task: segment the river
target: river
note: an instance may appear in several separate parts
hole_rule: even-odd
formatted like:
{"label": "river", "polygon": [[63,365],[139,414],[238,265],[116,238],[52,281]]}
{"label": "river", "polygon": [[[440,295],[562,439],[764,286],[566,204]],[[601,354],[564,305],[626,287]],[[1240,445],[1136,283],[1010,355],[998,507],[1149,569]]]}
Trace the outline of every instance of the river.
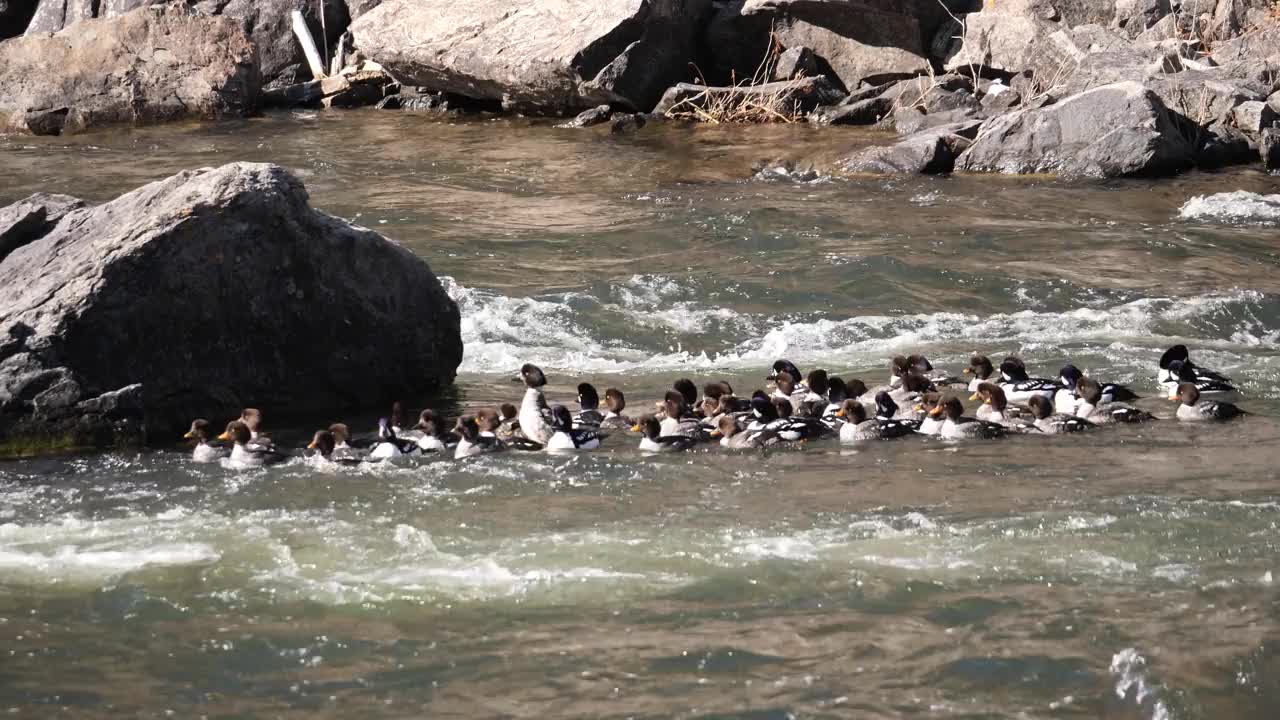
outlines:
{"label": "river", "polygon": [[[519,398],[513,371],[528,360],[547,370],[552,402],[571,402],[577,382],[623,388],[638,412],[682,376],[757,388],[775,358],[879,384],[894,353],[923,352],[938,366],[958,372],[972,352],[1022,354],[1033,373],[1054,377],[1065,362],[1142,392],[1141,405],[1168,419],[1175,406],[1155,392],[1155,362],[1169,344],[1186,342],[1199,362],[1238,379],[1250,417],[1228,426],[1187,427],[1170,420],[1070,437],[1022,437],[968,445],[915,439],[850,448],[828,441],[761,455],[701,450],[678,456],[643,457],[631,437],[611,436],[601,451],[572,457],[513,455],[337,470],[301,459],[252,473],[191,464],[179,440],[152,449],[0,463],[0,707],[16,717],[404,718],[411,717],[957,718],[1272,719],[1280,715],[1280,432],[1280,292],[1276,217],[1229,220],[1179,212],[1191,197],[1231,191],[1280,192],[1280,179],[1245,170],[1167,180],[1074,184],[1039,178],[835,178],[820,171],[849,149],[876,139],[862,131],[797,127],[651,127],[624,136],[521,120],[457,121],[373,111],[296,113],[214,125],[181,125],[67,138],[0,138],[0,205],[39,190],[103,200],[185,168],[243,160],[279,162],[304,178],[315,206],[397,238],[431,263],[461,307],[466,354],[454,393],[430,401],[449,414]],[[817,175],[754,170],[779,159],[818,167]],[[312,428],[277,427],[277,437],[299,444]]]}

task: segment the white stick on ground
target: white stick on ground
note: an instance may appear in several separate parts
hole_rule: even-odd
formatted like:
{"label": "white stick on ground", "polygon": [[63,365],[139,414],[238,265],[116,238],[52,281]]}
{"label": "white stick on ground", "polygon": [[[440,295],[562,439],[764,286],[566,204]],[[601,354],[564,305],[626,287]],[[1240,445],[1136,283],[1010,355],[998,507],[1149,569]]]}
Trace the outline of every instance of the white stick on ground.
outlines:
{"label": "white stick on ground", "polygon": [[291,14],[293,31],[303,49],[314,79],[318,80],[327,77],[320,53],[300,11],[294,9]]}

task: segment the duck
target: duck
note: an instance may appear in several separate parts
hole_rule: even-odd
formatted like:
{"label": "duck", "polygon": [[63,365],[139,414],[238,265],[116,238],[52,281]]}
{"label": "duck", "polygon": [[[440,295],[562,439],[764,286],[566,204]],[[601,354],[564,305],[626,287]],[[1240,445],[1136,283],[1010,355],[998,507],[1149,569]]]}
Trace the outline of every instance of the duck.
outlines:
{"label": "duck", "polygon": [[787,373],[780,373],[775,381],[775,389],[771,397],[777,399],[781,399],[791,404],[793,412],[801,407],[809,395],[807,388],[801,389],[798,383]]}
{"label": "duck", "polygon": [[915,407],[917,414],[922,416],[918,423],[917,432],[923,435],[932,436],[940,436],[944,422],[944,418],[941,412],[934,412],[935,408],[940,407],[942,400],[942,394],[936,393],[926,393]]}
{"label": "duck", "polygon": [[277,464],[286,460],[287,456],[279,451],[265,437],[253,438],[249,426],[244,422],[238,419],[230,422],[218,439],[224,442],[231,441],[233,445],[228,458],[229,465],[238,468],[254,468]]}
{"label": "duck", "polygon": [[889,391],[880,391],[875,398],[875,418],[884,426],[894,423],[901,425],[911,432],[917,432],[921,424],[913,407],[908,409],[901,408],[896,402]]}
{"label": "duck", "polygon": [[1034,426],[1045,434],[1064,434],[1084,431],[1095,428],[1095,424],[1087,419],[1070,414],[1059,412],[1055,413],[1055,404],[1042,396],[1036,395],[1029,400],[1028,404],[1034,418]]}
{"label": "duck", "polygon": [[311,441],[306,448],[313,451],[326,460],[343,465],[356,465],[363,461],[361,457],[339,452],[337,438],[332,430],[323,429],[315,432]]}
{"label": "duck", "polygon": [[[1024,415],[1023,411],[1016,405],[1010,405],[1002,388],[998,385],[990,382],[979,385],[977,394],[983,403],[974,414],[978,420],[1000,424],[1012,430],[1024,432],[1035,427]],[[1034,395],[1033,398],[1043,398],[1043,395]]]}
{"label": "duck", "polygon": [[630,428],[635,424],[623,414],[626,407],[625,394],[617,388],[608,388],[605,393],[605,402],[607,410],[603,415],[600,425],[602,430],[621,430]]}
{"label": "duck", "polygon": [[944,372],[936,371],[929,360],[923,355],[914,354],[909,356],[897,355],[890,360],[890,371],[889,386],[897,389],[905,375],[912,374],[918,375],[928,381],[931,386],[961,384],[967,384],[964,380],[951,376]]}
{"label": "duck", "polygon": [[1216,373],[1211,376],[1199,374],[1194,366],[1189,366],[1181,360],[1173,360],[1164,372],[1168,373],[1169,379],[1162,383],[1161,387],[1172,397],[1177,395],[1180,385],[1187,383],[1194,384],[1201,394],[1228,395],[1239,391],[1229,382]]}
{"label": "duck", "polygon": [[1096,381],[1085,376],[1077,382],[1077,393],[1079,400],[1076,405],[1075,415],[1098,425],[1113,424],[1128,424],[1148,422],[1155,419],[1154,415],[1133,406],[1120,402],[1102,403],[1102,386]]}
{"label": "duck", "polygon": [[750,430],[745,428],[738,418],[731,415],[722,415],[718,421],[716,429],[712,431],[713,438],[718,437],[720,445],[727,449],[740,450],[765,448],[780,444],[782,440],[778,433],[772,430],[762,429]]}
{"label": "duck", "polygon": [[900,378],[898,386],[888,390],[894,401],[900,405],[913,406],[920,396],[928,392],[936,391],[935,385],[924,376],[914,372],[908,372]]}
{"label": "duck", "polygon": [[[1078,401],[1077,392],[1078,382],[1085,376],[1074,364],[1068,364],[1060,370],[1061,388],[1054,394],[1053,405],[1057,413],[1071,415],[1075,413],[1075,406]],[[1122,385],[1112,383],[1102,384],[1102,403],[1117,402],[1129,402],[1141,398],[1134,391]]]}
{"label": "duck", "polygon": [[1235,405],[1228,402],[1205,400],[1201,400],[1201,392],[1195,383],[1188,382],[1179,385],[1177,395],[1171,398],[1180,402],[1176,414],[1177,420],[1187,422],[1218,421],[1229,421],[1249,414]]}
{"label": "duck", "polygon": [[828,400],[830,377],[825,369],[815,369],[809,373],[804,384],[806,392],[800,399],[801,403],[821,403],[825,404]]}
{"label": "duck", "polygon": [[916,431],[911,424],[896,420],[882,420],[878,418],[868,418],[865,407],[858,401],[851,399],[846,399],[837,415],[842,421],[839,431],[840,442],[847,443],[878,439],[894,439],[912,434]]}
{"label": "duck", "polygon": [[334,442],[334,447],[329,458],[347,464],[351,462],[359,462],[365,459],[368,448],[373,444],[369,442],[359,443],[352,443],[348,426],[342,423],[332,423],[326,431],[332,435]]}
{"label": "duck", "polygon": [[500,440],[507,442],[517,436],[519,428],[518,411],[514,404],[508,403],[502,403],[499,408],[499,425],[495,433]]}
{"label": "duck", "polygon": [[945,439],[959,440],[964,439],[994,439],[1002,437],[1006,434],[1006,428],[1001,424],[979,420],[975,418],[965,417],[963,405],[958,397],[952,396],[943,400],[929,412],[943,418],[939,436]]}
{"label": "duck", "polygon": [[244,408],[239,419],[243,423],[249,428],[251,440],[257,440],[259,436],[262,424],[262,412],[256,408]]}
{"label": "duck", "polygon": [[968,391],[975,394],[979,385],[983,382],[993,381],[992,379],[995,375],[995,370],[988,356],[982,355],[974,355],[970,358],[969,366],[963,369],[962,374],[968,376],[972,376],[968,384]]}
{"label": "duck", "polygon": [[593,450],[599,448],[604,435],[598,430],[585,428],[575,429],[573,425],[571,412],[564,405],[556,405],[551,408],[553,433],[544,446],[547,452],[564,452]]}
{"label": "duck", "polygon": [[663,400],[658,406],[661,416],[661,436],[683,435],[700,439],[704,433],[701,421],[692,415],[686,403],[685,396],[680,392],[673,390],[666,393]]}
{"label": "duck", "polygon": [[843,406],[845,400],[849,398],[847,387],[843,379],[837,376],[831,376],[828,381],[827,404],[822,413],[823,420],[834,427],[836,422],[836,415]]}
{"label": "duck", "polygon": [[[1199,385],[1200,381],[1213,381],[1230,386],[1231,382],[1230,378],[1216,371],[1196,365],[1191,360],[1187,346],[1183,344],[1177,344],[1165,351],[1159,360],[1157,376],[1158,384],[1168,387],[1170,396],[1177,392],[1177,386],[1183,382],[1192,382]],[[1190,378],[1184,379],[1178,371],[1171,366],[1176,362],[1190,371]],[[1206,390],[1200,388],[1202,395]]]}
{"label": "duck", "polygon": [[459,418],[455,427],[455,431],[460,438],[455,448],[454,455],[455,461],[484,454],[505,450],[507,446],[493,434],[482,432],[475,416],[464,416]]}
{"label": "duck", "polygon": [[1001,379],[996,383],[1001,386],[1005,393],[1009,402],[1016,403],[1025,403],[1031,396],[1042,395],[1052,399],[1059,389],[1058,383],[1048,379],[1029,377],[1023,361],[1015,356],[1008,356],[1002,362],[1000,366]]}
{"label": "duck", "polygon": [[556,432],[550,421],[550,413],[542,389],[546,384],[545,374],[536,365],[526,364],[521,367],[521,376],[526,386],[526,391],[519,410],[518,417],[521,431],[526,438],[545,446]]}
{"label": "duck", "polygon": [[447,449],[447,444],[441,439],[439,431],[440,422],[433,410],[425,409],[420,413],[418,422],[415,427],[416,437],[406,439],[414,439],[420,452],[427,453],[441,452]]}
{"label": "duck", "polygon": [[[521,436],[513,434],[504,439],[500,434],[502,423],[501,411],[496,411],[492,409],[482,409],[476,412],[474,419],[482,444],[491,445],[492,441],[496,441],[501,449],[512,449],[524,451],[540,451],[544,449],[542,445]],[[467,437],[460,431],[464,428],[459,428],[454,430],[459,439],[459,445]],[[490,452],[490,449],[485,449],[481,452]]]}
{"label": "duck", "polygon": [[595,387],[589,383],[582,383],[577,386],[577,398],[580,408],[574,419],[575,427],[599,428],[604,418],[604,414],[599,409],[599,396]]}
{"label": "duck", "polygon": [[193,421],[189,430],[182,436],[187,440],[194,440],[195,444],[192,454],[192,461],[199,463],[209,463],[216,462],[228,456],[230,451],[224,447],[212,444],[210,424],[208,420],[201,418]]}
{"label": "duck", "polygon": [[641,433],[642,437],[639,444],[639,449],[643,452],[653,453],[668,452],[675,452],[687,450],[698,443],[695,439],[686,435],[661,435],[661,422],[653,415],[646,415],[631,430]]}
{"label": "duck", "polygon": [[747,432],[759,432],[764,431],[775,433],[780,441],[793,442],[817,438],[827,431],[826,426],[816,419],[808,418],[796,418],[781,415],[779,410],[786,411],[791,408],[787,400],[770,398],[762,393],[756,393],[751,400],[753,419],[746,429]]}
{"label": "duck", "polygon": [[390,418],[379,418],[378,427],[378,440],[373,443],[370,449],[368,457],[371,460],[391,460],[410,454],[419,449],[418,441],[398,437],[392,428]]}
{"label": "duck", "polygon": [[687,378],[682,378],[673,383],[673,390],[680,393],[684,400],[684,404],[690,414],[698,404],[698,391],[696,386],[693,381]]}

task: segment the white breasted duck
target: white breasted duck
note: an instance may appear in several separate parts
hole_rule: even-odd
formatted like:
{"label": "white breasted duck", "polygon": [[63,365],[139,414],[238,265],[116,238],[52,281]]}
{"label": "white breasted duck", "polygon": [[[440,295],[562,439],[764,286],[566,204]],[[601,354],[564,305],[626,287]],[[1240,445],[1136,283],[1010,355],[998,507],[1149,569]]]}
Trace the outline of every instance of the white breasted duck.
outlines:
{"label": "white breasted duck", "polygon": [[918,375],[928,381],[931,386],[930,391],[941,385],[966,384],[965,380],[951,376],[944,372],[937,371],[926,357],[922,355],[914,354],[907,356],[898,355],[891,359],[889,384],[890,388],[897,388],[901,383],[904,377],[909,374]]}
{"label": "white breasted duck", "polygon": [[234,443],[227,461],[232,467],[241,469],[261,467],[282,462],[288,457],[277,449],[264,437],[252,438],[249,426],[241,420],[233,420],[227,426],[225,430],[217,439]]}
{"label": "white breasted duck", "polygon": [[764,448],[779,444],[782,440],[778,433],[772,430],[760,429],[750,430],[745,427],[740,419],[732,415],[725,414],[719,418],[716,429],[712,431],[712,438],[719,438],[719,443],[723,448],[738,450]]}
{"label": "white breasted duck", "polygon": [[[1053,398],[1053,405],[1057,413],[1071,415],[1075,414],[1075,407],[1079,400],[1077,389],[1079,381],[1086,376],[1074,364],[1069,364],[1060,369],[1060,381],[1062,386],[1055,394]],[[1122,385],[1112,383],[1100,384],[1102,391],[1101,403],[1122,402],[1128,402],[1140,399],[1138,395],[1130,389]]]}
{"label": "white breasted duck", "polygon": [[1087,419],[1097,425],[1124,423],[1130,424],[1147,422],[1156,419],[1153,415],[1145,411],[1122,402],[1102,403],[1102,386],[1096,381],[1087,377],[1079,379],[1077,386],[1078,399],[1075,415]]}
{"label": "white breasted duck", "polygon": [[[1156,381],[1172,396],[1178,393],[1177,386],[1184,382],[1193,382],[1202,394],[1213,393],[1222,393],[1235,391],[1230,378],[1216,371],[1196,365],[1191,359],[1186,345],[1180,344],[1170,347],[1160,358]],[[1214,384],[1224,386],[1230,389],[1217,389]],[[1173,363],[1181,363],[1176,368]]]}
{"label": "white breasted duck", "polygon": [[1028,377],[1025,365],[1021,359],[1015,356],[1008,356],[1002,362],[1000,366],[1001,379],[998,383],[1004,391],[1010,403],[1025,403],[1031,396],[1040,395],[1052,399],[1056,393],[1060,389],[1057,383],[1049,379]]}
{"label": "white breasted duck", "polygon": [[239,420],[244,423],[249,430],[251,440],[257,440],[259,436],[262,426],[262,413],[259,409],[253,408],[244,408]]}
{"label": "white breasted duck", "polygon": [[[997,423],[1017,432],[1025,432],[1035,428],[1027,414],[1020,406],[1010,404],[1004,391],[1000,386],[994,383],[982,383],[978,388],[977,395],[982,402],[975,414],[976,419],[983,421]],[[1040,395],[1034,395],[1033,398],[1044,398]]]}
{"label": "white breasted duck", "polygon": [[192,454],[193,461],[199,463],[209,463],[216,462],[229,455],[229,449],[212,443],[210,421],[203,419],[197,419],[192,422],[189,430],[183,437],[187,440],[194,440],[195,444]]}
{"label": "white breasted duck", "polygon": [[1061,434],[1085,431],[1097,427],[1094,423],[1086,419],[1071,414],[1059,413],[1054,413],[1054,404],[1042,396],[1034,396],[1027,402],[1033,415],[1035,427],[1045,434]]}
{"label": "white breasted duck", "polygon": [[1249,414],[1233,404],[1226,402],[1206,400],[1201,400],[1201,393],[1195,383],[1184,383],[1179,386],[1175,399],[1180,402],[1176,414],[1177,420],[1190,422],[1205,421],[1223,421],[1232,420]]}
{"label": "white breasted duck", "polygon": [[917,433],[929,436],[940,436],[945,419],[942,412],[933,412],[942,405],[943,398],[940,393],[926,393],[920,400],[914,409],[921,417],[918,421]]}
{"label": "white breasted duck", "polygon": [[462,459],[499,451],[505,450],[507,446],[491,432],[487,432],[481,430],[477,417],[471,416],[463,416],[456,422],[455,431],[460,439],[455,448],[454,459]]}
{"label": "white breasted duck", "polygon": [[991,359],[984,355],[975,355],[970,358],[969,366],[963,369],[962,374],[970,378],[967,388],[969,392],[976,393],[978,386],[983,382],[998,382]]}
{"label": "white breasted duck", "polygon": [[654,415],[647,415],[641,419],[637,425],[632,428],[633,431],[641,433],[642,437],[639,444],[639,449],[643,452],[655,453],[666,452],[674,452],[686,450],[696,445],[697,441],[693,438],[686,435],[661,435],[661,423]]}
{"label": "white breasted duck", "polygon": [[357,455],[342,452],[338,448],[337,438],[332,430],[317,430],[306,449],[316,452],[321,457],[331,462],[346,465],[357,465],[364,459]]}
{"label": "white breasted duck", "polygon": [[1229,395],[1239,391],[1229,382],[1216,373],[1213,373],[1214,377],[1200,374],[1194,366],[1188,366],[1183,360],[1173,360],[1165,371],[1171,378],[1162,384],[1162,389],[1169,393],[1170,397],[1176,396],[1181,385],[1187,383],[1193,384],[1202,395]]}
{"label": "white breasted duck", "polygon": [[576,427],[593,428],[598,430],[605,416],[599,409],[600,398],[595,387],[589,383],[580,383],[577,387],[577,398],[580,408],[579,412],[574,416],[574,423]]}
{"label": "white breasted duck", "polygon": [[944,419],[938,436],[947,439],[993,439],[1003,437],[1006,433],[1006,428],[1001,424],[979,420],[971,417],[965,417],[963,405],[958,397],[951,396],[943,400],[929,412]]}
{"label": "white breasted duck", "polygon": [[602,430],[625,430],[630,428],[635,424],[623,414],[626,407],[625,394],[617,388],[608,388],[605,393],[605,402],[607,410],[603,415],[600,426]]}
{"label": "white breasted duck", "polygon": [[411,454],[419,450],[419,442],[406,438],[400,438],[392,428],[390,418],[380,418],[378,425],[378,440],[370,447],[369,460],[391,460]]}
{"label": "white breasted duck", "polygon": [[562,405],[556,405],[551,408],[553,433],[544,447],[549,452],[565,452],[593,450],[599,448],[602,440],[605,436],[597,429],[574,429],[571,412]]}
{"label": "white breasted duck", "polygon": [[330,425],[327,431],[333,436],[334,446],[331,455],[325,457],[347,464],[357,463],[364,460],[371,442],[356,443],[352,441],[350,431],[347,425],[342,423],[335,423]]}
{"label": "white breasted duck", "polygon": [[414,427],[415,435],[405,438],[415,440],[419,451],[425,453],[441,452],[447,449],[447,443],[440,437],[440,421],[433,410],[425,409],[420,412],[418,423]]}
{"label": "white breasted duck", "polygon": [[692,412],[686,402],[685,395],[679,391],[673,390],[666,393],[662,402],[658,404],[658,409],[661,416],[661,436],[685,435],[697,439],[705,439],[707,432],[703,427],[701,422]]}
{"label": "white breasted duck", "polygon": [[518,416],[521,431],[525,437],[544,446],[548,443],[555,431],[550,421],[550,410],[547,405],[542,389],[546,384],[545,376],[538,366],[526,364],[521,367],[521,376],[526,387],[526,391],[521,403]]}
{"label": "white breasted duck", "polygon": [[865,407],[858,401],[846,398],[836,416],[842,421],[839,431],[840,441],[847,443],[878,439],[893,439],[907,436],[915,433],[915,427],[910,423],[897,420],[884,420],[874,417],[868,418]]}

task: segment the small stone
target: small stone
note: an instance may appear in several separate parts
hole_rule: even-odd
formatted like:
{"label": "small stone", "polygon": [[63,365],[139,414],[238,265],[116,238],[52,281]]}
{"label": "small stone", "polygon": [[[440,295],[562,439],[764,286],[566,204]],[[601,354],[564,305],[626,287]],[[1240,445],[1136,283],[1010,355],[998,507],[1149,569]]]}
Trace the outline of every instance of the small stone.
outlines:
{"label": "small stone", "polygon": [[645,126],[647,122],[645,115],[640,113],[629,114],[627,113],[621,113],[613,116],[610,121],[610,132],[614,134],[637,131]]}
{"label": "small stone", "polygon": [[603,104],[582,112],[572,119],[558,125],[559,128],[583,128],[600,124],[608,121],[612,113],[611,107],[607,104]]}

